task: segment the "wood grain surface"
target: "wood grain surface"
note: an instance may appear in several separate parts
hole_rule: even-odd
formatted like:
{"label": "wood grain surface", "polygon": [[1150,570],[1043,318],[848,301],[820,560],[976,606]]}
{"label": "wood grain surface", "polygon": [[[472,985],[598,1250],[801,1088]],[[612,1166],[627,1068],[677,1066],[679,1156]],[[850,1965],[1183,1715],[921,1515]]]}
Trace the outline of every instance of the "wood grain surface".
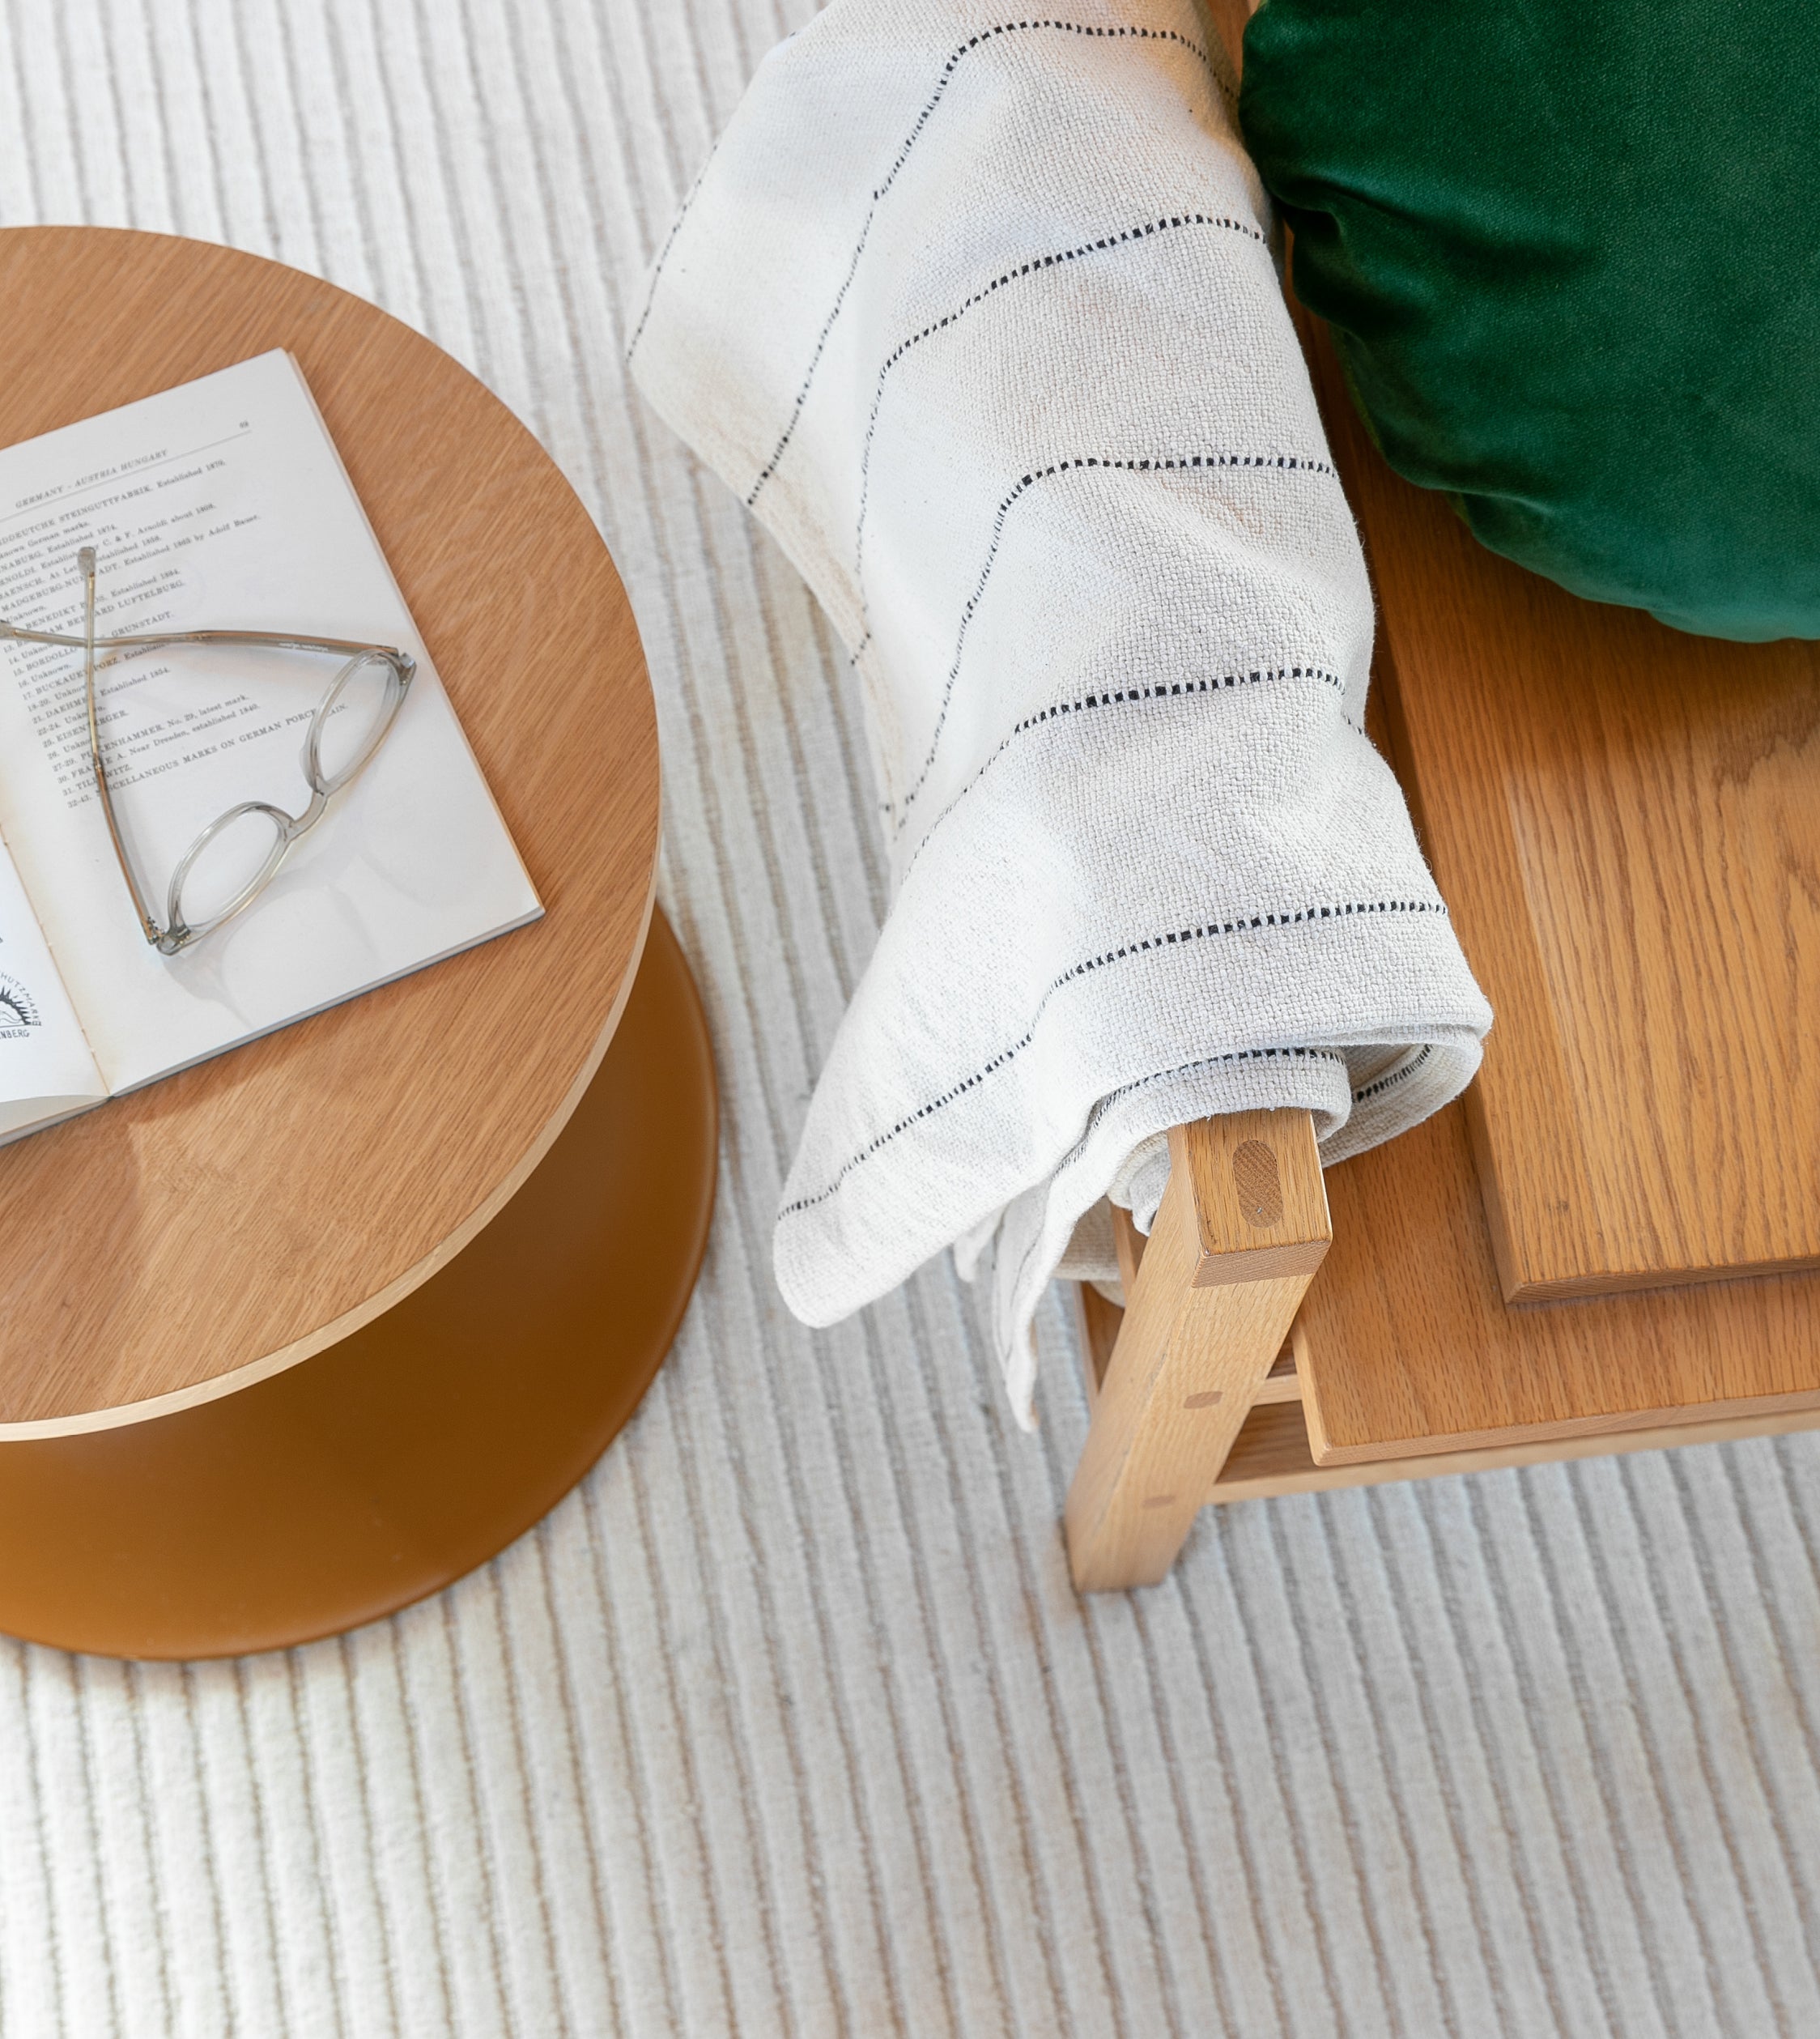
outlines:
{"label": "wood grain surface", "polygon": [[660,811],[654,709],[629,604],[592,520],[538,442],[497,399],[434,345],[374,308],[317,279],[241,253],[170,237],[97,228],[0,231],[0,445],[8,445],[282,346],[297,357],[545,905],[545,920],[0,1151],[0,1439],[67,1433],[168,1412],[258,1380],[342,1337],[412,1289],[468,1241],[522,1181],[580,1096],[617,1023],[648,926]]}
{"label": "wood grain surface", "polygon": [[1337,462],[1363,530],[1381,608],[1377,684],[1436,877],[1497,1020],[1469,1106],[1503,1294],[1516,1301],[1820,1265],[1820,649],[1801,641],[1744,646],[1671,631],[1639,612],[1580,599],[1480,547],[1440,496],[1402,482],[1374,450],[1345,393],[1325,333],[1303,325]]}
{"label": "wood grain surface", "polygon": [[1345,393],[1324,330],[1299,319],[1342,476],[1363,530],[1381,607],[1372,727],[1385,735],[1464,944],[1497,1013],[1482,1071],[1467,1097],[1410,1135],[1329,1173],[1335,1243],[1304,1306],[1303,1396],[1312,1458],[1325,1466],[1746,1418],[1772,1428],[1820,1405],[1819,1276],[1820,1164],[1820,667],[1809,645],[1737,646],[1681,636],[1639,615],[1578,600],[1481,549],[1438,497],[1401,482],[1372,448]]}
{"label": "wood grain surface", "polygon": [[[1820,1245],[1820,668],[1814,646],[1737,647],[1680,636],[1633,613],[1580,601],[1478,547],[1441,499],[1401,481],[1373,449],[1345,391],[1324,329],[1294,306],[1346,494],[1359,520],[1381,608],[1371,727],[1391,751],[1456,925],[1498,1015],[1482,1074],[1466,1099],[1397,1141],[1328,1172],[1333,1244],[1303,1304],[1295,1338],[1307,1434],[1287,1405],[1255,1410],[1220,1475],[1218,1499],[1805,1426],[1820,1420],[1820,1275],[1797,1272],[1716,1281],[1768,1263],[1801,1267]],[[1246,0],[1213,0],[1212,16],[1236,62]],[[1567,1288],[1595,1292],[1578,1300],[1505,1302]]]}
{"label": "wood grain surface", "polygon": [[1305,1432],[1295,1409],[1280,1405],[1255,1407],[1233,1446],[1208,1499],[1217,1504],[1401,1481],[1698,1444],[1721,1442],[1820,1428],[1820,1411],[1744,1415],[1614,1433],[1601,1433],[1405,1458],[1317,1466],[1310,1455]]}
{"label": "wood grain surface", "polygon": [[1172,1168],[1185,1168],[1192,1186],[1192,1207],[1198,1225],[1200,1258],[1193,1278],[1202,1288],[1312,1274],[1320,1263],[1330,1238],[1329,1217],[1312,1118],[1305,1110],[1239,1112],[1198,1122],[1190,1139],[1172,1135]]}
{"label": "wood grain surface", "polygon": [[1108,1362],[1097,1374],[1089,1432],[1068,1496],[1065,1526],[1072,1577],[1082,1593],[1153,1583],[1166,1575],[1231,1446],[1271,1374],[1327,1239],[1327,1213],[1313,1123],[1306,1110],[1239,1113],[1170,1130],[1170,1178],[1137,1269]]}
{"label": "wood grain surface", "polygon": [[1303,1306],[1298,1356],[1310,1447],[1318,1464],[1352,1462],[1820,1407],[1820,1275],[1805,1274],[1707,1283],[1513,1307],[1503,1300],[1478,1188],[1465,1109],[1458,1102],[1397,1140],[1326,1172],[1334,1241]]}

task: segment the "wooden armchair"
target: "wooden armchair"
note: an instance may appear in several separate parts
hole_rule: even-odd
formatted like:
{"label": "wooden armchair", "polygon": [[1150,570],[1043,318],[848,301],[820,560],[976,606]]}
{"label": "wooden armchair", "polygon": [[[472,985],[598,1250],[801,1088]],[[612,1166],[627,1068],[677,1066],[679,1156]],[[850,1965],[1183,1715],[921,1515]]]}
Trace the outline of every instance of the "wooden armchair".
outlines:
{"label": "wooden armchair", "polygon": [[1498,1015],[1482,1074],[1467,1096],[1403,1139],[1335,1168],[1324,1184],[1307,1113],[1249,1113],[1176,1129],[1168,1188],[1148,1242],[1120,1225],[1125,1311],[1083,1289],[1078,1309],[1093,1416],[1066,1509],[1071,1567],[1083,1591],[1161,1579],[1204,1503],[1820,1425],[1820,645],[1739,645],[1681,636],[1639,614],[1581,602],[1478,548],[1442,501],[1397,479],[1358,424],[1323,335],[1304,322],[1303,334],[1339,467],[1363,531],[1381,609],[1373,733],[1395,763],[1465,945]]}

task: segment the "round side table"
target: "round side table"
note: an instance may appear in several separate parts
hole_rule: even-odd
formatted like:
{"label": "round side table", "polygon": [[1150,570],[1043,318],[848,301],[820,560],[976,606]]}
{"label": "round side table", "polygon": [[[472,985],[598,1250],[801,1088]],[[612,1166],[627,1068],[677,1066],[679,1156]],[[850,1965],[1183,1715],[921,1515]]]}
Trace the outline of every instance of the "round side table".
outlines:
{"label": "round side table", "polygon": [[669,1349],[700,1264],[713,1198],[717,1107],[708,1040],[687,963],[651,902],[660,810],[654,709],[629,605],[593,523],[534,438],[478,382],[419,334],[321,281],[240,253],[169,237],[98,228],[0,231],[0,445],[9,445],[282,346],[300,363],[546,909],[542,921],[0,1151],[0,1630],[74,1649],[145,1658],[228,1654],[297,1643],[375,1618],[448,1584],[529,1528],[587,1469],[629,1415]]}

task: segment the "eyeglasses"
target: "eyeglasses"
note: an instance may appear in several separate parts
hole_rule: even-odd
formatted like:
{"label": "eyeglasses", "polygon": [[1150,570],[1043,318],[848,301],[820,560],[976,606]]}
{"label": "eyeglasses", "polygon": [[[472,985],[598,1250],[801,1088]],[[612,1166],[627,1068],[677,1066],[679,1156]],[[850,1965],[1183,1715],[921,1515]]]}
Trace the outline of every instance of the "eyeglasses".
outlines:
{"label": "eyeglasses", "polygon": [[[94,777],[109,836],[146,940],[165,956],[173,956],[245,911],[272,881],[295,845],[322,819],[332,800],[351,784],[389,735],[415,672],[415,660],[397,648],[272,632],[205,630],[96,638],[95,632],[96,556],[91,547],[77,555],[84,592],[84,629],[81,637],[22,628],[0,618],[0,638],[83,650],[87,732]],[[165,924],[159,924],[139,883],[120,828],[100,739],[96,674],[97,650],[142,650],[172,645],[241,647],[321,654],[344,659],[311,721],[301,759],[310,798],[300,815],[261,801],[245,801],[222,813],[196,837],[175,868],[168,888]]]}

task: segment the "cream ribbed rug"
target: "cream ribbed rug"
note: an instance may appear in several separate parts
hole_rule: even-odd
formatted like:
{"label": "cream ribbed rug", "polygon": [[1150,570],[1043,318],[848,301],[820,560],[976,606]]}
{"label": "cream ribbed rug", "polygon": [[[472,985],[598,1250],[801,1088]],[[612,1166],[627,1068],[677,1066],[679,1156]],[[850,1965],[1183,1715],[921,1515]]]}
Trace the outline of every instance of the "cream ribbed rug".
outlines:
{"label": "cream ribbed rug", "polygon": [[1059,1312],[1045,1311],[1042,1437],[1014,1432],[968,1292],[938,1266],[853,1324],[810,1335],[784,1313],[768,1274],[769,1225],[810,1089],[881,909],[881,866],[855,711],[829,636],[790,570],[624,389],[623,321],[648,255],[762,50],[808,9],[721,0],[0,0],[0,223],[93,219],[225,240],[324,273],[432,333],[529,419],[601,516],[640,608],[663,725],[669,838],[665,900],[703,980],[721,1058],[728,1130],[721,1208],[702,1291],[675,1355],[636,1424],[583,1490],[492,1567],[436,1602],[342,1641],[234,1665],[138,1669],[0,1645],[0,2032],[8,2039],[131,2034],[569,2035],[1800,2035],[1819,2033],[1820,1441],[1763,1443],[1206,1513],[1168,1585],[1083,1609],[1068,1590],[1057,1522],[1082,1423]]}

